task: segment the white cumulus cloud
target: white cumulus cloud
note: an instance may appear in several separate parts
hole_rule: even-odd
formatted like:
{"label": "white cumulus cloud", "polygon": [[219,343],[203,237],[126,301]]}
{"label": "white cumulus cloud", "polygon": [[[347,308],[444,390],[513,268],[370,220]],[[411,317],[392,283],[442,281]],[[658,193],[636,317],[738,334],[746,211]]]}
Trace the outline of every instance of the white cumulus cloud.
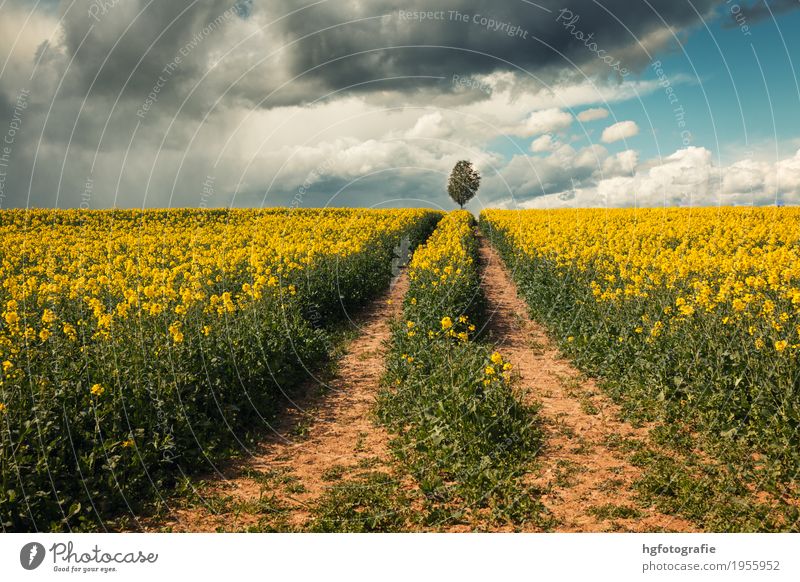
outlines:
{"label": "white cumulus cloud", "polygon": [[568,113],[557,108],[552,108],[534,112],[528,117],[520,131],[521,135],[527,137],[535,135],[564,129],[570,126],[573,121],[573,117]]}
{"label": "white cumulus cloud", "polygon": [[[637,153],[630,149],[606,158],[598,158],[602,163],[602,174],[596,172],[587,180],[583,180],[576,189],[563,186],[561,193],[556,191],[521,202],[518,206],[536,208],[583,207],[752,205],[775,204],[800,204],[800,149],[791,157],[776,161],[746,159],[727,165],[718,165],[711,151],[705,148],[691,146],[677,151],[663,159],[654,159],[639,163]],[[564,184],[565,180],[550,175],[551,182]],[[574,172],[575,164],[566,170]]]}
{"label": "white cumulus cloud", "polygon": [[629,149],[618,153],[604,160],[602,168],[602,173],[605,178],[615,176],[630,175],[634,172],[639,160],[639,155],[637,151]]}
{"label": "white cumulus cloud", "polygon": [[607,118],[609,114],[608,110],[604,108],[591,108],[580,112],[577,116],[578,121],[583,122],[588,122]]}
{"label": "white cumulus cloud", "polygon": [[546,134],[541,136],[534,140],[531,144],[531,151],[535,153],[548,152],[552,151],[560,144],[554,140],[551,134]]}
{"label": "white cumulus cloud", "polygon": [[601,138],[604,143],[611,143],[625,139],[631,138],[639,133],[639,126],[633,121],[623,121],[614,124],[604,129]]}

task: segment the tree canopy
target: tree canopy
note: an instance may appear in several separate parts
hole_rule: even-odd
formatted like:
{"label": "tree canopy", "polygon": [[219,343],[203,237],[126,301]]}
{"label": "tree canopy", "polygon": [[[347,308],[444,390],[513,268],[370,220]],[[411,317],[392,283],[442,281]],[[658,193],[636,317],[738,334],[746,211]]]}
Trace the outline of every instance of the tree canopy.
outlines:
{"label": "tree canopy", "polygon": [[465,160],[461,160],[456,163],[450,175],[448,182],[448,192],[452,200],[458,204],[462,209],[465,204],[475,196],[479,188],[481,178],[480,174],[473,166],[471,162]]}

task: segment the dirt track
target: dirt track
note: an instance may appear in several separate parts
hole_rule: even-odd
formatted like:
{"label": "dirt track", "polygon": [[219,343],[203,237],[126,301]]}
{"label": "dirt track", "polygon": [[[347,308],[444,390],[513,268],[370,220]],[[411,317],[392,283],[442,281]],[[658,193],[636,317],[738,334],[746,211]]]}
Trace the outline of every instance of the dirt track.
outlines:
{"label": "dirt track", "polygon": [[583,378],[569,362],[562,358],[542,327],[530,320],[525,303],[517,294],[515,285],[496,251],[481,237],[480,255],[483,266],[482,284],[490,310],[489,330],[501,353],[514,364],[528,397],[541,404],[540,412],[546,431],[545,445],[540,455],[540,470],[533,481],[546,491],[541,501],[559,522],[556,531],[694,531],[693,526],[684,520],[639,507],[635,502],[632,484],[639,474],[620,452],[608,447],[618,437],[647,439],[647,431],[619,421],[617,407],[603,395],[592,380]]}
{"label": "dirt track", "polygon": [[[199,488],[197,502],[174,510],[166,520],[146,525],[148,530],[194,531],[233,531],[271,529],[301,531],[311,518],[309,508],[331,485],[329,474],[362,466],[390,471],[389,435],[371,420],[383,370],[385,345],[390,336],[390,322],[399,315],[408,282],[403,274],[386,294],[371,303],[355,321],[359,336],[350,343],[325,391],[315,382],[309,382],[304,396],[275,422],[275,434],[260,444],[254,454],[222,470],[224,477],[212,479]],[[495,250],[480,236],[483,287],[490,314],[489,331],[500,352],[513,363],[526,397],[541,405],[540,414],[546,434],[544,447],[530,481],[544,491],[542,502],[555,519],[555,531],[695,531],[689,522],[637,505],[633,484],[640,473],[614,445],[615,438],[647,439],[647,430],[619,421],[617,407],[601,393],[593,381],[582,377],[559,353],[541,326],[529,320],[527,308]]]}
{"label": "dirt track", "polygon": [[283,413],[273,426],[276,434],[264,441],[252,455],[222,471],[225,478],[213,478],[200,488],[198,501],[190,507],[175,509],[167,520],[154,525],[153,529],[196,532],[211,531],[239,531],[250,528],[259,529],[266,519],[280,513],[281,529],[302,529],[309,517],[308,507],[330,484],[325,475],[366,462],[373,469],[380,469],[388,457],[387,445],[389,436],[372,422],[372,412],[383,372],[384,344],[390,336],[390,322],[401,312],[402,300],[408,285],[404,273],[395,282],[387,293],[375,300],[353,320],[359,336],[346,346],[346,351],[326,389],[321,391],[318,382],[310,382],[304,391],[308,395],[296,401],[297,407]]}

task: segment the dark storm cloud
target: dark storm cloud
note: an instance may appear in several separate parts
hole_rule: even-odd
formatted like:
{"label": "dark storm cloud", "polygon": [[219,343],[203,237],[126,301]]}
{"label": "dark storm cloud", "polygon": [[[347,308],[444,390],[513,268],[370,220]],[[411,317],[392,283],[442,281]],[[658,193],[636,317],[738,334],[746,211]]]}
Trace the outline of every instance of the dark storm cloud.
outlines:
{"label": "dark storm cloud", "polygon": [[[250,3],[227,0],[184,0],[167,2],[144,0],[72,0],[54,5],[13,1],[0,10],[0,18],[16,19],[20,27],[30,19],[45,21],[55,32],[40,43],[27,62],[18,47],[9,56],[11,64],[0,79],[0,115],[6,112],[20,86],[31,89],[30,99],[13,150],[13,165],[6,176],[4,206],[77,206],[140,205],[145,198],[145,178],[158,154],[172,165],[181,158],[170,150],[183,148],[216,94],[201,88],[176,117],[178,107],[209,67],[209,56],[228,29],[249,16]],[[152,185],[161,195],[169,184],[156,180]],[[11,49],[11,42],[6,45],[0,39],[0,48]],[[23,74],[15,74],[15,62]],[[165,197],[151,203],[162,204]]]}
{"label": "dark storm cloud", "polygon": [[[451,76],[490,73],[494,71],[523,69],[536,74],[563,73],[570,68],[558,51],[593,73],[614,74],[575,33],[592,34],[598,50],[621,61],[621,66],[634,70],[648,60],[639,42],[647,43],[648,35],[667,24],[679,30],[697,19],[686,0],[655,0],[649,3],[614,0],[599,4],[591,0],[578,0],[565,4],[542,0],[543,9],[521,0],[444,0],[433,4],[426,0],[399,2],[395,0],[336,0],[299,6],[297,0],[169,0],[71,0],[58,6],[62,32],[54,43],[41,46],[46,57],[36,74],[45,76],[47,67],[63,77],[56,98],[87,97],[102,109],[119,99],[117,106],[140,102],[153,91],[166,66],[182,56],[158,92],[159,112],[169,114],[208,72],[212,52],[225,53],[222,65],[195,92],[183,114],[202,113],[226,89],[228,102],[269,107],[307,103],[327,93],[352,86],[359,92],[378,92],[392,89],[409,93],[434,86],[439,93],[452,91]],[[194,43],[205,27],[227,13],[236,17],[221,24],[227,31],[215,31]],[[261,29],[260,34],[236,26],[236,21],[254,20]],[[702,13],[719,0],[697,0],[693,6]],[[435,19],[420,20],[414,16],[421,11],[435,13]],[[403,77],[395,82],[380,80],[388,77]],[[237,42],[243,43],[235,50],[227,52]]]}
{"label": "dark storm cloud", "polygon": [[[347,89],[389,106],[404,105],[416,99],[426,105],[447,105],[488,98],[483,91],[456,91],[451,78],[522,69],[552,80],[570,75],[560,51],[590,74],[613,78],[614,74],[575,33],[591,34],[598,46],[633,71],[649,60],[643,48],[660,49],[668,36],[654,34],[668,25],[680,31],[698,18],[686,0],[653,0],[649,2],[575,0],[566,4],[541,0],[542,9],[522,0],[448,0],[436,1],[342,0],[302,4],[296,0],[73,0],[43,2],[35,9],[29,0],[9,0],[0,6],[0,19],[15,23],[30,35],[29,16],[52,24],[53,34],[36,36],[38,49],[23,54],[18,46],[11,52],[12,38],[0,38],[0,48],[10,51],[11,63],[0,78],[0,129],[7,126],[19,88],[28,87],[32,93],[13,152],[14,166],[6,180],[3,205],[77,206],[87,201],[93,208],[114,203],[123,206],[178,204],[195,205],[210,162],[227,136],[229,111],[309,104],[327,94]],[[720,0],[696,0],[693,6],[702,14]],[[413,15],[417,11],[438,12],[436,19],[421,20]],[[232,184],[239,168],[231,165]],[[410,178],[403,188],[415,189]],[[390,83],[386,77],[403,77]],[[420,189],[430,185],[420,179]]]}
{"label": "dark storm cloud", "polygon": [[[607,55],[618,54],[623,66],[633,70],[649,60],[639,41],[645,42],[648,34],[667,25],[679,30],[698,19],[687,1],[656,0],[649,3],[614,0],[598,3],[591,0],[575,0],[569,3],[541,0],[541,8],[520,0],[500,2],[493,0],[413,0],[405,2],[378,0],[369,2],[326,2],[295,13],[286,20],[285,28],[292,39],[303,39],[291,56],[294,72],[313,71],[313,75],[331,87],[355,85],[379,76],[391,77],[421,75],[449,77],[454,73],[488,73],[498,70],[525,70],[540,74],[549,68],[569,67],[561,53],[579,65],[596,65],[599,60],[577,33],[588,34]],[[288,12],[295,2],[285,0],[272,5],[275,13]],[[702,0],[692,4],[702,14],[719,0]],[[394,86],[412,89],[425,81],[400,81]]]}
{"label": "dark storm cloud", "polygon": [[65,61],[71,61],[64,91],[104,99],[115,98],[122,92],[124,96],[138,98],[149,93],[160,76],[164,75],[164,67],[180,58],[159,98],[167,99],[176,94],[183,84],[196,80],[206,68],[208,51],[215,45],[203,46],[214,31],[204,36],[203,29],[213,23],[215,29],[240,16],[238,3],[227,0],[171,0],[167,2],[144,0],[129,1],[111,0],[80,0],[66,4],[61,14],[63,34],[60,45]]}
{"label": "dark storm cloud", "polygon": [[[172,0],[168,2],[143,0],[81,0],[62,4],[63,36],[60,48],[72,71],[63,90],[107,98],[124,90],[124,96],[148,94],[163,68],[206,24],[232,8],[238,18],[256,18],[265,33],[245,41],[238,52],[226,56],[226,68],[218,78],[236,82],[229,96],[266,107],[308,102],[328,92],[352,86],[359,92],[375,92],[390,89],[411,93],[429,87],[449,92],[451,75],[484,74],[499,70],[525,70],[536,74],[561,73],[570,67],[559,52],[591,73],[611,74],[615,71],[604,65],[576,34],[592,35],[598,49],[621,61],[621,66],[633,70],[647,62],[648,35],[667,25],[679,30],[698,19],[687,0],[654,0],[650,2],[575,0],[568,3],[541,0],[538,7],[521,0],[443,0],[433,3],[428,0],[333,0],[298,5],[297,0]],[[212,40],[187,55],[160,97],[163,102],[183,94],[206,72],[208,53],[218,46]],[[702,14],[721,0],[696,0],[693,6]],[[266,95],[294,76],[300,76],[261,103]],[[286,68],[284,76],[275,75],[274,67],[278,61]],[[241,81],[236,78],[251,66],[254,70]],[[289,48],[271,58],[270,53],[283,45]],[[419,12],[433,13],[434,19],[416,17]],[[200,91],[195,102],[204,102]],[[395,81],[380,80],[401,77]]]}

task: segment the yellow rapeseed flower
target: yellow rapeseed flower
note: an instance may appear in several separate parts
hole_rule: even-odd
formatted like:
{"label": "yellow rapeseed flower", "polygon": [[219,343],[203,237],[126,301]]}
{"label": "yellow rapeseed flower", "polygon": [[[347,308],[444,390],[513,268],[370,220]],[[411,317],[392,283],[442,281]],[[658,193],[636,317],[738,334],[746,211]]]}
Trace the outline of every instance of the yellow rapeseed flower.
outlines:
{"label": "yellow rapeseed flower", "polygon": [[174,322],[169,326],[168,330],[171,336],[174,343],[180,343],[184,341],[184,336],[181,330],[181,322]]}
{"label": "yellow rapeseed flower", "polygon": [[72,324],[64,323],[62,330],[65,335],[72,341],[75,341],[77,338],[77,333],[75,328]]}

